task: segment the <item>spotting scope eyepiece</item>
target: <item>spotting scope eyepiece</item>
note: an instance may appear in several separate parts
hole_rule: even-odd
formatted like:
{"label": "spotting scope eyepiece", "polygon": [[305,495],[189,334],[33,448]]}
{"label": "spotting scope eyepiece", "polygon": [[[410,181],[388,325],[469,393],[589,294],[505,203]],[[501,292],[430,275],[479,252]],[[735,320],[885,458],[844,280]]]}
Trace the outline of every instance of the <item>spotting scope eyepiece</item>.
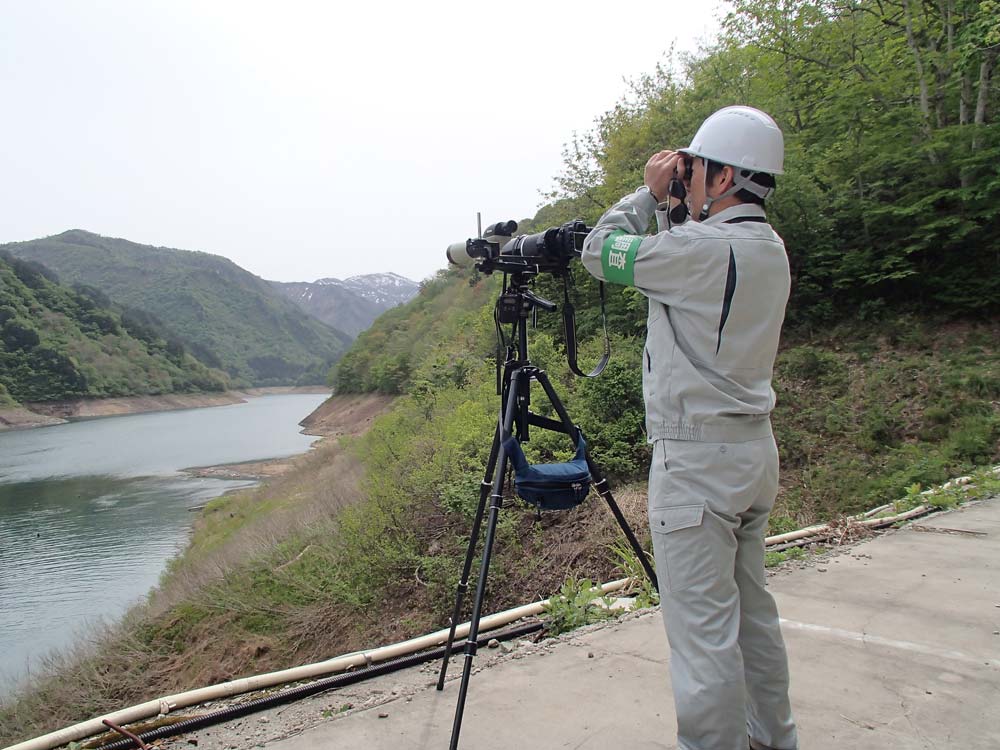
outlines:
{"label": "spotting scope eyepiece", "polygon": [[498,222],[487,227],[484,233],[484,238],[489,240],[497,244],[502,244],[511,238],[518,228],[517,222],[512,220],[502,222]]}

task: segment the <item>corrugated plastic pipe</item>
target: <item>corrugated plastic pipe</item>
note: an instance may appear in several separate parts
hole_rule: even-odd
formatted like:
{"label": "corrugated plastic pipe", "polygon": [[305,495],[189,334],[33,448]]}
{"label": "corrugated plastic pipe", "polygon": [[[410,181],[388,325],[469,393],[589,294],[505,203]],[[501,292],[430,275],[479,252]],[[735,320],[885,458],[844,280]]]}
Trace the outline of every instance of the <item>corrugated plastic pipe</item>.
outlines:
{"label": "corrugated plastic pipe", "polygon": [[[868,511],[851,519],[856,525],[875,528],[914,518],[937,510],[936,506],[930,505],[921,505],[907,511],[889,517],[872,517],[876,514],[893,507],[891,503]],[[789,546],[797,546],[793,543],[801,540],[803,545],[811,542],[822,541],[835,533],[835,528],[827,524],[821,524],[786,533],[768,537],[765,541],[766,546],[784,545]],[[963,476],[950,480],[943,485],[941,489],[947,489],[968,484],[972,481],[972,476]],[[991,469],[993,474],[1000,474],[1000,466],[995,466]],[[934,490],[926,490],[920,494],[927,496]]]}
{"label": "corrugated plastic pipe", "polygon": [[[444,629],[392,645],[346,655],[321,662],[245,678],[167,696],[123,709],[11,746],[6,750],[49,750],[106,731],[103,720],[107,719],[119,725],[125,725],[211,700],[215,700],[314,677],[365,666],[442,645],[447,641],[449,630]],[[480,619],[480,629],[485,631],[497,628],[523,618],[540,614],[550,601],[544,600],[491,615]],[[627,578],[603,584],[600,589],[606,594],[624,588],[633,579]],[[456,639],[467,637],[470,623],[466,622],[456,628]]]}
{"label": "corrugated plastic pipe", "polygon": [[[821,524],[782,534],[766,537],[765,546],[772,546],[800,540],[819,541],[833,534],[835,529],[828,524]],[[887,525],[919,516],[935,510],[934,506],[920,505],[920,506],[894,516],[865,518],[853,521],[857,526],[874,527]]]}
{"label": "corrugated plastic pipe", "polygon": [[[261,697],[181,720],[175,723],[141,732],[138,736],[139,741],[146,743],[159,739],[187,733],[245,716],[270,708],[300,700],[313,695],[360,682],[423,663],[440,660],[447,650],[447,646],[397,658],[367,667],[346,672]],[[479,647],[486,646],[493,639],[508,640],[539,631],[544,627],[541,622],[537,621],[500,632],[492,631],[476,640]],[[100,750],[127,750],[138,746],[133,739],[123,738],[100,746]],[[453,644],[452,653],[464,649],[464,644]]]}

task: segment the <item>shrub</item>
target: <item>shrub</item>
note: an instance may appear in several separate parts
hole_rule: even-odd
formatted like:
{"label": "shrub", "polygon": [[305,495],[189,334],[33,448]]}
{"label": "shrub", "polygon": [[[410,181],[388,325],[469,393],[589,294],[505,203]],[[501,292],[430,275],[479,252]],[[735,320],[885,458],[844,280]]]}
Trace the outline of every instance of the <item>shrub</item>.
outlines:
{"label": "shrub", "polygon": [[545,608],[546,621],[549,635],[553,636],[615,616],[615,612],[608,608],[612,600],[604,595],[599,587],[595,587],[592,581],[586,578],[578,580],[570,577],[562,586],[558,595],[551,598]]}
{"label": "shrub", "polygon": [[30,349],[38,345],[40,341],[39,333],[30,323],[18,318],[11,318],[6,321],[1,329],[3,342],[9,350]]}
{"label": "shrub", "polygon": [[956,426],[947,443],[947,449],[953,458],[977,464],[989,463],[996,458],[1000,449],[998,442],[1000,435],[1000,418],[993,416],[976,416],[963,417]]}
{"label": "shrub", "polygon": [[793,348],[780,354],[776,364],[776,368],[782,376],[827,385],[834,385],[843,384],[847,373],[846,367],[834,353],[806,345]]}

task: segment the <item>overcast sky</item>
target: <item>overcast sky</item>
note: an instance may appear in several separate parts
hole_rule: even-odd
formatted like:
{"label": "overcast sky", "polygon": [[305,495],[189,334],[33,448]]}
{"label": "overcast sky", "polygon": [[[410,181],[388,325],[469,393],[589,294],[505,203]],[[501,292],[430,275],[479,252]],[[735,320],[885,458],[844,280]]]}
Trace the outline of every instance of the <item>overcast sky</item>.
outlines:
{"label": "overcast sky", "polygon": [[361,3],[194,0],[93,0],[34,2],[0,0],[0,243],[31,239],[78,228],[142,243],[219,253],[263,278],[287,281],[391,271],[419,280],[445,266],[444,247],[474,234],[476,210],[485,222],[533,216],[560,170],[562,146],[628,93],[625,81],[651,71],[670,48],[691,51],[717,29],[717,3],[632,0],[626,3],[559,1]]}

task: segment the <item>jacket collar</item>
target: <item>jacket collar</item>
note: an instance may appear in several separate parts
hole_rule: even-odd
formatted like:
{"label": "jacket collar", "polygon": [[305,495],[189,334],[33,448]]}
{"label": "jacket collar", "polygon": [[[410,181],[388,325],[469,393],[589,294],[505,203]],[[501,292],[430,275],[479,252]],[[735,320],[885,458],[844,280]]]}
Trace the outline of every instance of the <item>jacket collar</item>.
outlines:
{"label": "jacket collar", "polygon": [[744,203],[729,207],[705,219],[702,223],[708,225],[713,225],[727,222],[733,219],[737,219],[746,217],[757,218],[767,218],[764,209],[760,205]]}

